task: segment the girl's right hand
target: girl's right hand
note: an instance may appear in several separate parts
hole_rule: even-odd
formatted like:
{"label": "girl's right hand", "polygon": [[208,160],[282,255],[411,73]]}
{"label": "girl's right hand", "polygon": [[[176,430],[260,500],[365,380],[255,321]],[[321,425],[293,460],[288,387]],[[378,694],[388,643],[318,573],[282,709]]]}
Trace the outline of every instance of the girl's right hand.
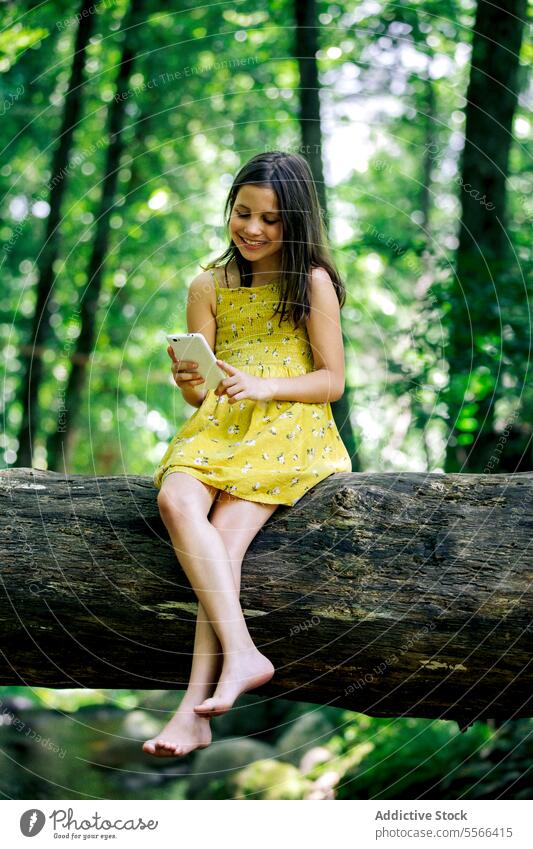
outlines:
{"label": "girl's right hand", "polygon": [[194,369],[197,368],[197,362],[178,360],[175,355],[173,348],[169,345],[166,350],[172,360],[172,373],[175,381],[180,390],[194,388],[200,383],[204,382],[204,378]]}

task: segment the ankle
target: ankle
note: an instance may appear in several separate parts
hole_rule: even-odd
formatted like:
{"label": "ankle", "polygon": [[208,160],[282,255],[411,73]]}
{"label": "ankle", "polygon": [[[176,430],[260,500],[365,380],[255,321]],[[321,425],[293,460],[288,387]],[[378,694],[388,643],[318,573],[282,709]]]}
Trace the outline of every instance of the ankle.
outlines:
{"label": "ankle", "polygon": [[209,698],[211,694],[211,690],[205,690],[201,691],[199,690],[195,692],[186,692],[178,707],[178,712],[190,714],[194,714],[194,707],[203,702],[207,698]]}
{"label": "ankle", "polygon": [[258,653],[259,651],[250,637],[246,640],[232,641],[231,644],[224,647],[224,659],[231,661],[237,659],[242,655],[248,655]]}

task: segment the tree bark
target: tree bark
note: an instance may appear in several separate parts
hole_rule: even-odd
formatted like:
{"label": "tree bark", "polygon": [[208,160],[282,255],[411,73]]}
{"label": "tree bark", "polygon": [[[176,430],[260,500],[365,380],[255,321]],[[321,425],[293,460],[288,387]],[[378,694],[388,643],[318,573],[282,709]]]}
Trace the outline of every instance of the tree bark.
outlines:
{"label": "tree bark", "polygon": [[74,133],[79,121],[82,103],[81,90],[83,84],[87,48],[94,25],[94,16],[89,10],[93,4],[92,0],[82,0],[79,11],[79,23],[76,35],[69,83],[64,102],[64,108],[58,143],[53,156],[51,170],[49,202],[50,211],[47,220],[44,244],[37,260],[37,295],[31,335],[31,345],[25,346],[23,352],[26,365],[20,389],[20,397],[22,405],[22,417],[18,440],[17,465],[22,466],[32,466],[32,448],[39,421],[38,395],[43,373],[43,355],[45,346],[51,334],[50,315],[50,299],[55,280],[54,265],[59,254],[61,210],[67,182],[68,160],[73,143]]}
{"label": "tree bark", "polygon": [[[345,707],[374,716],[410,716],[457,719],[463,728],[476,719],[532,716],[532,567],[533,475],[344,474],[332,475],[313,488],[294,508],[280,506],[250,545],[243,564],[241,602],[253,637],[277,666],[274,678],[261,693]],[[63,687],[185,688],[189,676],[197,604],[159,516],[154,485],[149,477],[66,477],[57,473],[13,469],[0,472],[2,577],[0,682]]]}
{"label": "tree bark", "polygon": [[98,305],[106,257],[109,245],[110,233],[109,221],[115,204],[116,187],[121,156],[124,148],[124,129],[126,102],[121,96],[128,88],[128,83],[133,71],[139,37],[138,26],[142,18],[143,0],[131,0],[131,5],[123,23],[124,39],[121,58],[116,81],[116,95],[109,107],[106,133],[109,137],[100,204],[96,217],[96,230],[87,272],[87,284],[80,305],[80,320],[81,328],[71,360],[71,368],[65,392],[65,400],[61,408],[56,431],[48,440],[47,461],[49,469],[63,469],[68,472],[75,442],[75,428],[85,384],[87,367],[94,345]]}

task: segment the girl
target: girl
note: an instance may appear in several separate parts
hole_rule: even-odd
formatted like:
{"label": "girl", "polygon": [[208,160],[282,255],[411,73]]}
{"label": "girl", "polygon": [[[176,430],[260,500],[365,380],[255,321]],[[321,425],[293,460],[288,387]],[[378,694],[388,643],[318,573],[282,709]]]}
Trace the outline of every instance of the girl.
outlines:
{"label": "girl", "polygon": [[157,756],[181,756],[211,743],[210,718],[228,711],[240,694],[268,682],[275,670],[270,660],[257,649],[249,633],[239,601],[241,561],[252,540],[280,504],[293,506],[307,491],[332,473],[352,471],[351,461],[333,420],[330,403],[344,392],[344,360],[340,316],[346,292],[328,250],[314,182],[303,157],[276,151],[256,155],[240,170],[230,190],[224,210],[230,239],[228,249],[190,283],[187,308],[188,332],[202,332],[218,359],[217,363],[227,375],[214,390],[203,391],[195,362],[177,361],[170,346],[173,376],[186,401],[198,408],[172,440],[154,474],[159,510],[179,561],[199,600],[190,683],[177,711],[158,736],[143,743],[143,750]]}

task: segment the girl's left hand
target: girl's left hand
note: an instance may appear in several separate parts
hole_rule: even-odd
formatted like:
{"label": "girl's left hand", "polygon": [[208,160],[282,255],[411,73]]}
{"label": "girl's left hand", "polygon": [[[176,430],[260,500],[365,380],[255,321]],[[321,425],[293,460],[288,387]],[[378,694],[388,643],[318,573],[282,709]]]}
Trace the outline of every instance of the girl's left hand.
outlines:
{"label": "girl's left hand", "polygon": [[215,395],[220,396],[225,393],[228,395],[228,403],[232,404],[239,400],[246,399],[262,401],[266,401],[271,400],[272,396],[271,387],[270,383],[267,379],[251,375],[222,360],[216,359],[217,365],[225,371],[229,376],[221,381],[214,391]]}

